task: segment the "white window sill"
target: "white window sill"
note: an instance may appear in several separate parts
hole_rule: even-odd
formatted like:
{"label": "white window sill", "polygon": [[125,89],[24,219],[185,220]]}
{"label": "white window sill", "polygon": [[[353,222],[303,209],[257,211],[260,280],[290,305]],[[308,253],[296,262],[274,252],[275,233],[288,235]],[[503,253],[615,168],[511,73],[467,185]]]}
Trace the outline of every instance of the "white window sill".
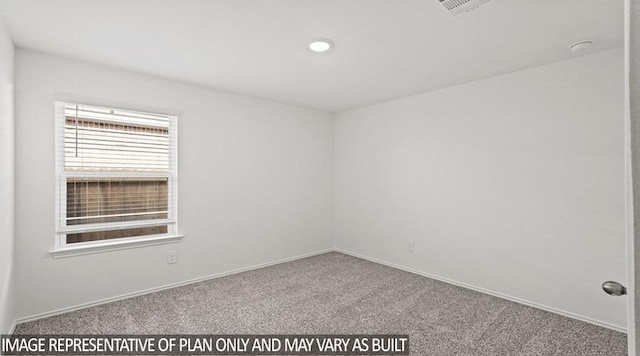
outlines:
{"label": "white window sill", "polygon": [[71,245],[63,248],[60,248],[49,251],[49,254],[56,259],[89,254],[106,252],[110,251],[128,249],[179,242],[183,239],[184,235],[168,235],[164,236],[155,236],[143,238],[128,239],[121,241],[116,240],[105,242],[83,244],[75,246]]}

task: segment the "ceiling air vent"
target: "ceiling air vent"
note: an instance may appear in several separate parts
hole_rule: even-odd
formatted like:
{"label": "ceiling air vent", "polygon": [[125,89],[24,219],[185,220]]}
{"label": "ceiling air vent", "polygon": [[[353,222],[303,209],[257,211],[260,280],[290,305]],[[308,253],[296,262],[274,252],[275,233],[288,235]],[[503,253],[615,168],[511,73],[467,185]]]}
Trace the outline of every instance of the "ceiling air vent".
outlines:
{"label": "ceiling air vent", "polygon": [[480,6],[491,1],[492,0],[438,0],[442,5],[454,15],[459,15],[476,9]]}

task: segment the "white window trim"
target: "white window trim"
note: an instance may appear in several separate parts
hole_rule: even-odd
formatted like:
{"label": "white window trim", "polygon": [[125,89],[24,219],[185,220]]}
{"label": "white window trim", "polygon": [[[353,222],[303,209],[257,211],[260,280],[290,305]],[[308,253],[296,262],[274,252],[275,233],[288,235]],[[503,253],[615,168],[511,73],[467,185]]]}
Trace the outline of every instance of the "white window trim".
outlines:
{"label": "white window trim", "polygon": [[[55,171],[56,176],[55,199],[56,203],[55,212],[55,224],[56,230],[54,248],[49,251],[50,255],[55,258],[59,258],[156,245],[180,242],[184,236],[178,233],[178,194],[177,190],[178,184],[177,159],[178,154],[177,135],[177,117],[172,115],[165,115],[171,118],[169,122],[170,146],[169,174],[115,172],[107,174],[92,172],[65,172],[64,167],[64,154],[60,155],[59,150],[64,150],[64,125],[59,125],[59,119],[64,121],[64,117],[59,117],[61,108],[64,113],[64,106],[73,103],[57,101],[55,103]],[[80,227],[63,226],[60,222],[66,220],[66,199],[61,198],[66,196],[66,179],[70,177],[165,177],[169,179],[168,194],[171,214],[168,219],[148,221],[136,221],[121,223],[87,224]],[[66,233],[100,231],[106,228],[117,229],[163,225],[167,225],[167,234],[152,235],[74,243],[66,244]]]}
{"label": "white window trim", "polygon": [[[54,249],[49,251],[50,254],[54,259],[98,253],[135,248],[174,243],[180,242],[185,237],[182,235],[166,235],[151,235],[139,237],[114,239],[72,244],[67,247]],[[103,241],[109,241],[107,244]]]}

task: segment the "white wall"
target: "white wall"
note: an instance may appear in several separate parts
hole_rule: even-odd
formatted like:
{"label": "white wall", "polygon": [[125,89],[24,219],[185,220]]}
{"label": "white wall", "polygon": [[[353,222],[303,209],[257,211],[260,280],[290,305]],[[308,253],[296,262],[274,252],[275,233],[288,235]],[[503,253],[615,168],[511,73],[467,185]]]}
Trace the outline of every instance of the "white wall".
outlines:
{"label": "white wall", "polygon": [[[600,291],[600,282],[609,279],[625,282],[623,130],[623,50],[613,50],[338,114],[332,131],[331,115],[129,72],[18,50],[16,60],[16,293],[21,297],[16,316],[21,318],[136,291],[331,248],[333,212],[336,247],[622,328],[626,319],[624,298],[610,298]],[[187,237],[180,243],[52,260],[48,253],[54,241],[53,101],[57,99],[179,114],[180,229]],[[3,130],[3,159],[11,160],[11,130]],[[166,265],[166,252],[178,249],[179,264]],[[415,252],[405,251],[407,240],[415,240]]]}
{"label": "white wall", "polygon": [[0,24],[0,334],[9,332],[14,320],[14,245],[14,49],[13,44],[1,21]]}
{"label": "white wall", "polygon": [[[224,93],[200,87],[89,64],[18,50],[16,54],[16,231],[17,294],[20,298],[17,313],[20,318],[110,297],[331,248],[332,190],[332,117],[328,114],[248,97]],[[48,253],[54,242],[54,98],[148,111],[179,113],[179,224],[185,240],[179,243],[52,260]],[[179,253],[179,264],[166,265],[167,251],[176,249]]]}
{"label": "white wall", "polygon": [[[608,297],[600,288],[601,282],[611,279],[625,283],[624,164],[624,109],[623,50],[615,49],[454,87],[366,107],[336,115],[335,127],[335,235],[337,248],[528,301],[621,328],[626,327],[625,298]],[[415,252],[405,251],[407,240],[415,240]]]}

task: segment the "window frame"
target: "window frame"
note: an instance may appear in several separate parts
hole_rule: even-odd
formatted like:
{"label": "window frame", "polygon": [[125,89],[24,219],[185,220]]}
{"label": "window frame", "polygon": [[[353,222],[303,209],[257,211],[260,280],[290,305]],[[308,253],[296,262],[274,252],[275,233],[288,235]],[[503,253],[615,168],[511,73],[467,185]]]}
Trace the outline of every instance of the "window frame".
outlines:
{"label": "window frame", "polygon": [[[55,240],[54,247],[50,252],[54,258],[64,257],[113,250],[130,248],[168,243],[179,242],[183,236],[178,233],[178,116],[174,115],[154,113],[108,106],[66,101],[55,101],[55,197]],[[169,163],[168,172],[164,173],[138,172],[99,172],[65,171],[65,124],[66,120],[65,109],[66,105],[81,105],[134,113],[156,115],[168,118],[169,126],[168,130],[169,138]],[[162,219],[71,225],[67,225],[67,178],[167,178],[167,219]],[[133,228],[154,226],[167,225],[167,233],[71,243],[67,243],[67,234],[84,232],[101,231],[109,231]]]}

